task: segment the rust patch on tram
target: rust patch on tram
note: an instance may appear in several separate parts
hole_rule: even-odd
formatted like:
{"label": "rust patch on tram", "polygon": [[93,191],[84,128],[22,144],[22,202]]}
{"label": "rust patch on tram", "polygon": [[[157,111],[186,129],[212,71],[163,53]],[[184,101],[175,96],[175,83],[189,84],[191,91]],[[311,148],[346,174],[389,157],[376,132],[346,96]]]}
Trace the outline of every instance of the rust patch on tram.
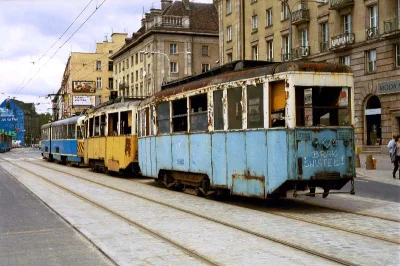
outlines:
{"label": "rust patch on tram", "polygon": [[131,140],[130,138],[126,138],[125,141],[125,155],[129,157],[131,154]]}

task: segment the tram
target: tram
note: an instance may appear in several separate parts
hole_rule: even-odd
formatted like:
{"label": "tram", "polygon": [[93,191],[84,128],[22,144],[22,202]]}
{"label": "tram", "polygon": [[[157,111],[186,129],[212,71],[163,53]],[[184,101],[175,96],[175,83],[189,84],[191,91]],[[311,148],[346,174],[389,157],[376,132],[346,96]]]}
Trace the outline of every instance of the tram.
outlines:
{"label": "tram", "polygon": [[293,191],[294,195],[298,195],[298,191],[306,191],[307,195],[316,196],[315,187],[321,187],[323,197],[327,197],[331,189],[340,190],[348,181],[352,184],[350,193],[354,194],[355,161],[354,122],[354,94],[353,75],[350,68],[343,65],[297,61],[293,62],[278,63],[257,61],[236,61],[207,72],[172,82],[163,86],[162,90],[148,99],[142,101],[138,109],[138,130],[139,164],[142,174],[156,179],[168,187],[180,189],[188,193],[208,195],[227,191],[231,194],[258,198],[285,197],[288,191]]}
{"label": "tram", "polygon": [[120,99],[108,102],[96,107],[88,113],[85,119],[85,132],[84,147],[85,151],[84,158],[84,162],[94,170],[104,172],[139,173],[138,162],[138,151],[136,125],[136,111],[141,99]]}
{"label": "tram", "polygon": [[83,165],[83,153],[84,155],[83,146],[83,126],[84,116],[74,116],[69,118],[53,122],[46,124],[41,127],[41,151],[44,158],[49,160],[67,164],[78,165]]}
{"label": "tram", "polygon": [[0,132],[0,153],[3,153],[11,150],[12,146],[12,137],[9,135]]}

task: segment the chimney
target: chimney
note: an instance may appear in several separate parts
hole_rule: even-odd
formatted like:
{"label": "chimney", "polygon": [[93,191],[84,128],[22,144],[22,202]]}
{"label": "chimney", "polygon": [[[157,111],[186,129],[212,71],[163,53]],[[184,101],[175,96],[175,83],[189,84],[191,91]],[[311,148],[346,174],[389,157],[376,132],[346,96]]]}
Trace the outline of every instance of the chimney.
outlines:
{"label": "chimney", "polygon": [[170,0],[161,0],[161,4],[162,10],[163,10],[167,9],[171,4],[172,6],[172,2],[174,1]]}
{"label": "chimney", "polygon": [[190,10],[189,1],[190,0],[182,0],[183,3],[186,9],[186,10]]}

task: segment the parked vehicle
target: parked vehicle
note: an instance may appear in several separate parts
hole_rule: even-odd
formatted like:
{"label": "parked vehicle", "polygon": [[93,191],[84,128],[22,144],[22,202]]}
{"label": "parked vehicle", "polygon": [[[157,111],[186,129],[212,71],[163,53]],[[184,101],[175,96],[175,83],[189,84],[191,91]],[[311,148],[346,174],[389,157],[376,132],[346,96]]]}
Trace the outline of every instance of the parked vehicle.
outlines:
{"label": "parked vehicle", "polygon": [[12,138],[11,136],[4,133],[0,133],[0,151],[1,153],[6,152],[11,150],[12,146]]}

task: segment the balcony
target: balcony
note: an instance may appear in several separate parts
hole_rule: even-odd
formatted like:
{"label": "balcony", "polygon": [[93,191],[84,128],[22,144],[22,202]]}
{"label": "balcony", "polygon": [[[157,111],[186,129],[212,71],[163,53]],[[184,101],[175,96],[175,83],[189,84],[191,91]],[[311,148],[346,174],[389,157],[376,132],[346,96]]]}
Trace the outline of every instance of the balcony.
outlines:
{"label": "balcony", "polygon": [[366,38],[367,40],[371,39],[376,38],[379,36],[379,32],[378,27],[374,27],[366,29]]}
{"label": "balcony", "polygon": [[119,84],[119,89],[124,89],[129,88],[129,87],[128,83],[123,82]]}
{"label": "balcony", "polygon": [[308,9],[303,8],[291,13],[292,19],[292,24],[296,25],[299,24],[307,22],[309,22],[310,18],[309,13],[309,9]]}
{"label": "balcony", "polygon": [[293,60],[292,59],[292,54],[287,51],[287,49],[283,48],[282,49],[282,62],[289,61]]}
{"label": "balcony", "polygon": [[384,22],[384,34],[394,33],[395,32],[400,30],[400,21],[398,17],[385,21]]}
{"label": "balcony", "polygon": [[310,52],[310,46],[298,46],[300,47],[293,48],[292,51],[292,59],[294,60],[304,58],[310,55],[309,50]]}
{"label": "balcony", "polygon": [[183,20],[181,16],[162,16],[162,26],[169,27],[182,27],[183,25]]}
{"label": "balcony", "polygon": [[354,43],[355,41],[355,34],[353,33],[344,33],[339,35],[338,35],[331,38],[331,48],[334,49],[342,47],[345,47]]}
{"label": "balcony", "polygon": [[330,9],[333,10],[339,10],[344,8],[350,6],[354,5],[354,0],[330,0]]}
{"label": "balcony", "polygon": [[329,42],[327,41],[325,42],[320,42],[320,52],[327,52],[329,49]]}

